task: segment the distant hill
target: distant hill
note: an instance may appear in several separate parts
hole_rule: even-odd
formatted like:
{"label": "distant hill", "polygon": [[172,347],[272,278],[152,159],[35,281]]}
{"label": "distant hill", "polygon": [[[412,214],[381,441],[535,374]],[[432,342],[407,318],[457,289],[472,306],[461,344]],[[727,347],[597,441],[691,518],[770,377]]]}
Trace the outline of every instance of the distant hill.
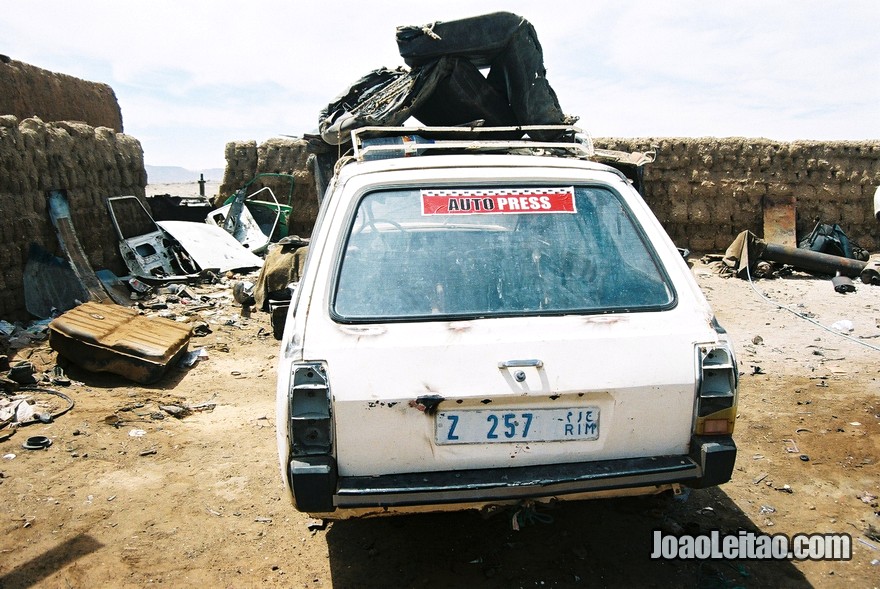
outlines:
{"label": "distant hill", "polygon": [[219,168],[208,169],[196,171],[174,166],[157,166],[145,165],[149,184],[161,184],[191,182],[196,182],[200,179],[200,175],[203,174],[206,181],[222,181],[225,169]]}

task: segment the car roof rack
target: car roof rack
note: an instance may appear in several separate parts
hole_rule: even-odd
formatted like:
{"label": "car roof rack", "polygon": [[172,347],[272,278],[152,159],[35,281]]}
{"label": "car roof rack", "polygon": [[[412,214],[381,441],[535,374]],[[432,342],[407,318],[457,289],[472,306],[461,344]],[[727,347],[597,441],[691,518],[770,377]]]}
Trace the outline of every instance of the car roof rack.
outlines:
{"label": "car roof rack", "polygon": [[[355,160],[420,155],[428,148],[433,154],[440,150],[470,153],[490,152],[495,153],[507,153],[525,150],[534,151],[553,149],[569,152],[576,157],[590,158],[594,151],[591,138],[577,127],[561,125],[521,126],[497,127],[467,126],[455,127],[362,127],[351,131]],[[545,135],[555,138],[549,141],[522,138],[526,134],[533,136]]]}
{"label": "car roof rack", "polygon": [[[491,127],[475,126],[440,127],[393,127],[371,126],[351,130],[353,153],[353,158],[358,161],[414,156],[445,151],[449,153],[520,153],[562,156],[640,166],[654,161],[655,152],[627,152],[595,148],[589,133],[573,125],[532,125],[526,126]],[[541,136],[554,138],[549,140],[531,138]]]}

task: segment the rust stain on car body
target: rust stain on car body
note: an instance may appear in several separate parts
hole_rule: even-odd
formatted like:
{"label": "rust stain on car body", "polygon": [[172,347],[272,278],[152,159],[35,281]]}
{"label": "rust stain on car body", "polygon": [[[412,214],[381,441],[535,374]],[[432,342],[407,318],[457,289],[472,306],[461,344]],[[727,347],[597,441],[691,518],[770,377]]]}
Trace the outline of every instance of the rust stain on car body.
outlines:
{"label": "rust stain on car body", "polygon": [[446,399],[439,395],[427,395],[425,396],[421,396],[409,402],[409,406],[423,412],[428,415],[435,415],[438,405]]}

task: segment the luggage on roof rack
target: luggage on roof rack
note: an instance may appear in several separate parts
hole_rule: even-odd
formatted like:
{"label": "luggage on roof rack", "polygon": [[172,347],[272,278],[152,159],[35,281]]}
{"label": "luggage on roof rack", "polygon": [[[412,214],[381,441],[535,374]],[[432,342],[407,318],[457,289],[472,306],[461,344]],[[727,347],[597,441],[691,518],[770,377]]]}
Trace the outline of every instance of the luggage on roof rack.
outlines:
{"label": "luggage on roof rack", "polygon": [[399,26],[396,35],[399,52],[409,67],[420,67],[444,56],[467,59],[475,68],[490,68],[487,76],[480,84],[492,88],[506,98],[515,118],[515,123],[523,125],[562,125],[574,123],[577,119],[563,114],[555,93],[546,78],[542,49],[534,26],[523,17],[507,12],[497,12],[479,16],[445,22],[440,21],[422,26]]}
{"label": "luggage on roof rack", "polygon": [[[412,70],[380,68],[359,79],[329,104],[319,115],[319,131],[323,140],[333,146],[348,143],[350,129],[367,126],[398,126],[413,116],[425,125],[444,126],[466,125],[478,120],[491,127],[550,126],[573,124],[578,118],[565,115],[546,77],[541,48],[534,27],[522,17],[504,12],[418,27],[398,27],[397,40],[400,53]],[[558,138],[549,131],[540,139],[551,140]],[[479,70],[486,67],[490,68],[486,77]]]}

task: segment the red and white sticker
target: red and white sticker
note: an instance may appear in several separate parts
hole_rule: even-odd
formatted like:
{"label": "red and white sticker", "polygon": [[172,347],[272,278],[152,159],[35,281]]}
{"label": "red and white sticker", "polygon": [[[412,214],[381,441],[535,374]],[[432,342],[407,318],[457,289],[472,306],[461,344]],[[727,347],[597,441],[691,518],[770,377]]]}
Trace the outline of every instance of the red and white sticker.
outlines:
{"label": "red and white sticker", "polygon": [[423,215],[486,214],[558,213],[576,213],[573,187],[556,188],[488,189],[449,190],[421,190]]}

